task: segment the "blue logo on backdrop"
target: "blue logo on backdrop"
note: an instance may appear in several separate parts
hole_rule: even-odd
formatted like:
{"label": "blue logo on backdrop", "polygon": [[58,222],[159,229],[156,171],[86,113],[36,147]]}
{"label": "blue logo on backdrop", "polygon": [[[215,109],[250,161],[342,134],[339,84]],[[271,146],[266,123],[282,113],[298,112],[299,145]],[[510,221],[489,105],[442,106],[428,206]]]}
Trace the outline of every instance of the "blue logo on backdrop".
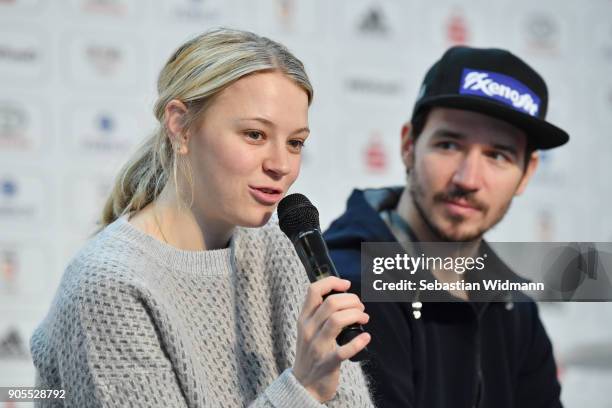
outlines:
{"label": "blue logo on backdrop", "polygon": [[478,96],[492,99],[510,106],[517,110],[528,114],[532,116],[536,116],[538,112],[540,104],[540,99],[537,95],[521,82],[511,77],[498,73],[468,69],[464,69],[462,75],[459,93]]}
{"label": "blue logo on backdrop", "polygon": [[17,184],[10,180],[3,180],[1,184],[1,190],[3,195],[7,197],[10,197],[15,195],[17,191]]}
{"label": "blue logo on backdrop", "polygon": [[106,133],[111,133],[114,129],[114,123],[113,118],[107,115],[102,115],[97,118],[98,122],[98,126],[100,130]]}

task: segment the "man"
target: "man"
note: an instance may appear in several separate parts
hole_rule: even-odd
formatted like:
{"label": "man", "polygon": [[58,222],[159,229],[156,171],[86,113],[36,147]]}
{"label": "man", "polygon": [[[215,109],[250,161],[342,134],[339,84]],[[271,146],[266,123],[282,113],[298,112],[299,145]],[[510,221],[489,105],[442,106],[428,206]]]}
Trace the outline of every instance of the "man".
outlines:
{"label": "man", "polygon": [[[524,191],[538,164],[537,150],[560,146],[569,140],[569,136],[562,130],[545,121],[548,99],[546,85],[540,75],[519,58],[504,50],[455,47],[448,50],[426,75],[410,121],[401,131],[401,154],[408,176],[407,187],[354,191],[349,199],[346,213],[334,222],[325,235],[332,256],[341,275],[353,281],[352,287],[358,292],[360,285],[360,243],[365,242],[399,242],[407,250],[414,242],[463,242],[470,253],[487,246],[482,236],[505,216],[513,197]],[[449,302],[413,303],[408,302],[366,303],[366,311],[371,317],[366,329],[373,335],[369,347],[371,358],[364,366],[369,377],[377,407],[461,408],[466,407],[539,407],[560,407],[560,391],[551,345],[540,320],[535,302],[470,302],[471,294],[457,290],[447,294]],[[486,273],[517,276],[494,255],[487,262]],[[459,281],[459,274],[429,271],[439,282]]]}

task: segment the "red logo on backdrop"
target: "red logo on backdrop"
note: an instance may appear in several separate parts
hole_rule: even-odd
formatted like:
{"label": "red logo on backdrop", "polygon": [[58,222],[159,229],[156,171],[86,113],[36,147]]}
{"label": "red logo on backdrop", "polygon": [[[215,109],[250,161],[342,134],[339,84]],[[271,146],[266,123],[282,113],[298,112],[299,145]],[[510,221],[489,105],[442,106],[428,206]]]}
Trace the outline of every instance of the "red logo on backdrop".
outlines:
{"label": "red logo on backdrop", "polygon": [[0,288],[3,288],[5,292],[13,292],[15,288],[16,278],[18,267],[17,254],[12,251],[3,251],[0,255]]}
{"label": "red logo on backdrop", "polygon": [[366,167],[369,172],[378,173],[386,171],[387,167],[387,156],[381,136],[379,132],[373,132],[365,148],[365,159]]}
{"label": "red logo on backdrop", "polygon": [[82,3],[81,8],[86,12],[97,14],[105,14],[109,15],[122,16],[127,14],[127,8],[124,0],[89,0]]}
{"label": "red logo on backdrop", "polygon": [[550,211],[546,209],[541,209],[537,215],[536,232],[536,237],[539,241],[548,242],[553,240],[555,235],[555,224],[553,215]]}
{"label": "red logo on backdrop", "polygon": [[26,131],[29,123],[29,117],[26,111],[22,107],[10,102],[4,103],[0,102],[0,150],[4,148],[14,148],[25,149],[31,146],[30,140],[27,139]]}
{"label": "red logo on backdrop", "polygon": [[460,10],[455,10],[449,17],[446,22],[446,40],[449,45],[458,45],[467,44],[470,39],[469,30],[467,22],[463,14]]}
{"label": "red logo on backdrop", "polygon": [[293,28],[293,21],[295,13],[295,0],[277,0],[277,7],[278,15],[281,25],[283,29],[288,31]]}

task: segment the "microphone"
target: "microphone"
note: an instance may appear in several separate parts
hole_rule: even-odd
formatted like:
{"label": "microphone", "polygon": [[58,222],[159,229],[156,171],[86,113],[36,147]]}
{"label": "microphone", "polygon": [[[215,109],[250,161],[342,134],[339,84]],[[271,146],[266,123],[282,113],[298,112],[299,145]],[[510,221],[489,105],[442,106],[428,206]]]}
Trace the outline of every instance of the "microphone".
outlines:
{"label": "microphone", "polygon": [[[320,230],[318,210],[303,194],[291,194],[282,199],[278,205],[279,227],[287,235],[292,242],[300,259],[306,270],[309,280],[313,282],[329,276],[340,277],[330,256]],[[336,342],[341,346],[346,344],[364,331],[361,325],[355,323],[345,327],[337,337]],[[367,348],[365,348],[349,359],[355,362],[367,359]],[[332,291],[328,296],[340,292]]]}

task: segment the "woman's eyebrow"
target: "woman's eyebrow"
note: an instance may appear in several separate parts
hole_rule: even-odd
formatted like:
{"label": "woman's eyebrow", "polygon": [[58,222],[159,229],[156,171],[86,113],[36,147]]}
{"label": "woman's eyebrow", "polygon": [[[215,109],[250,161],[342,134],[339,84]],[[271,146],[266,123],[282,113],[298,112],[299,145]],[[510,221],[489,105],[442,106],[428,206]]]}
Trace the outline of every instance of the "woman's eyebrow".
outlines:
{"label": "woman's eyebrow", "polygon": [[[239,121],[257,121],[266,125],[270,127],[275,128],[276,127],[275,123],[266,118],[262,117],[254,117],[250,118],[240,118],[236,120]],[[298,134],[303,132],[310,133],[310,129],[307,127],[302,127],[292,132],[291,134]]]}

